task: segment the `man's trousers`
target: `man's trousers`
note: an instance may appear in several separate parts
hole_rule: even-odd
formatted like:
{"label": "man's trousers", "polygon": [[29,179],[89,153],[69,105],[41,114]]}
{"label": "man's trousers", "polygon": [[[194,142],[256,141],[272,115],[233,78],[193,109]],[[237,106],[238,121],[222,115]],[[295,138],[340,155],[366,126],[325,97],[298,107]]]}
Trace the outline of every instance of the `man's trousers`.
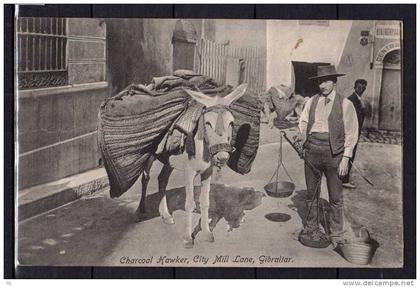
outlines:
{"label": "man's trousers", "polygon": [[309,166],[305,164],[305,175],[307,188],[306,199],[308,208],[309,208],[313,199],[315,198],[315,200],[308,217],[306,224],[309,229],[314,229],[318,228],[317,213],[317,197],[313,195],[317,192],[317,187],[321,189],[321,178],[323,173],[326,176],[330,207],[331,207],[331,213],[328,220],[329,228],[332,234],[339,234],[343,232],[343,222],[344,218],[343,201],[342,182],[338,174],[338,168],[342,159],[343,153],[333,156],[331,150],[329,142],[329,133],[313,133],[309,135],[305,144],[305,157],[320,173],[315,173]]}

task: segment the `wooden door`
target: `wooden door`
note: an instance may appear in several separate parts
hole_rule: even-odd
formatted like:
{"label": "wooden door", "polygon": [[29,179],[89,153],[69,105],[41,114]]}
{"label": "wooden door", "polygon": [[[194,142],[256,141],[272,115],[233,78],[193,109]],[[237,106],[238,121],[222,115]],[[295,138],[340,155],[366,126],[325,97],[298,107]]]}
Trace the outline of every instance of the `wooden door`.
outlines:
{"label": "wooden door", "polygon": [[195,48],[195,43],[177,41],[173,43],[173,71],[175,71],[179,69],[183,69],[194,70]]}
{"label": "wooden door", "polygon": [[380,106],[379,129],[397,131],[401,131],[401,118],[402,114],[401,105],[401,67],[400,63],[399,50],[390,53],[390,54],[385,57],[384,62],[380,100]]}

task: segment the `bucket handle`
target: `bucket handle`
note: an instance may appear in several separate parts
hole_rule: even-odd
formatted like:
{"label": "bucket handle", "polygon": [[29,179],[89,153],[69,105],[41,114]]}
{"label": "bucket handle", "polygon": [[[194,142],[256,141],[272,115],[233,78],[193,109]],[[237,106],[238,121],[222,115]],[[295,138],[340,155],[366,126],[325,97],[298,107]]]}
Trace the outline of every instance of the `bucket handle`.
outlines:
{"label": "bucket handle", "polygon": [[362,236],[362,230],[365,230],[368,236],[368,239],[372,239],[371,238],[370,234],[366,226],[361,226],[361,228],[359,230],[359,238],[363,237]]}

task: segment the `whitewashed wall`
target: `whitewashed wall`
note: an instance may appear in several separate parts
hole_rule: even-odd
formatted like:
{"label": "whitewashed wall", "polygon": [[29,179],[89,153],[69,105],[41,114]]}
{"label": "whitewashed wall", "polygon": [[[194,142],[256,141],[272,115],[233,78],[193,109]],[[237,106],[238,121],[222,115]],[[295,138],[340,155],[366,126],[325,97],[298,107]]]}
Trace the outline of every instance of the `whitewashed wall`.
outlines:
{"label": "whitewashed wall", "polygon": [[298,20],[278,21],[267,21],[267,87],[283,83],[289,85],[294,83],[291,61],[316,62],[326,62],[338,65],[349,33],[352,25],[352,21],[329,21],[328,25],[324,26],[320,25],[300,25]]}

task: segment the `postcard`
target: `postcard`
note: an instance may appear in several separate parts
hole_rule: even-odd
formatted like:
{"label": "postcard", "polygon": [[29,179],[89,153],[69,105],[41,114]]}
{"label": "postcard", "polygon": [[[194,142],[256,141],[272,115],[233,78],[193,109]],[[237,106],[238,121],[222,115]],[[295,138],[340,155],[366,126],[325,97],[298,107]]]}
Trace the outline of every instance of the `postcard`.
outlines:
{"label": "postcard", "polygon": [[365,20],[297,20],[66,18],[15,17],[15,53],[16,105],[16,264],[26,266],[215,267],[291,268],[300,267],[401,268],[403,264],[402,115],[402,22]]}

